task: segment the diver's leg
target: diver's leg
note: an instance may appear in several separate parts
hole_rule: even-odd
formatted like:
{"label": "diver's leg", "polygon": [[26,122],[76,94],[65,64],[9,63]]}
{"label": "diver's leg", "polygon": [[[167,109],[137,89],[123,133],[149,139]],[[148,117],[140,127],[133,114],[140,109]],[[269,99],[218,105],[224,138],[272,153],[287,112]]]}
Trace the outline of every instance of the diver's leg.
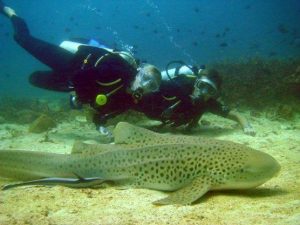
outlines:
{"label": "diver's leg", "polygon": [[24,20],[14,15],[11,19],[14,27],[15,33],[14,37],[17,43],[21,46],[37,59],[43,63],[47,65],[54,70],[59,71],[64,71],[69,69],[68,67],[74,55],[68,51],[55,45],[46,42],[38,39],[31,36]]}
{"label": "diver's leg", "polygon": [[30,32],[24,20],[16,15],[15,11],[9,7],[5,6],[6,7],[1,8],[1,3],[3,7],[3,2],[0,0],[0,11],[5,15],[11,19],[15,32],[14,37],[17,43],[21,46],[32,55],[36,58],[43,63],[47,65],[54,70],[59,71],[64,71],[69,69],[68,67],[74,55],[68,51],[55,45],[46,42],[31,36]]}

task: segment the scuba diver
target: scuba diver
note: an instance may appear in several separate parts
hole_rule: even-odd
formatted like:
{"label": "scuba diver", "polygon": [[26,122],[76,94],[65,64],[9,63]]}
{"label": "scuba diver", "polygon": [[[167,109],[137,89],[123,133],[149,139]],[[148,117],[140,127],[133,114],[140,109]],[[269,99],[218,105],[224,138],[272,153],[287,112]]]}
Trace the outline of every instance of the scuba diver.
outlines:
{"label": "scuba diver", "polygon": [[90,43],[63,42],[59,47],[36,38],[31,35],[26,23],[23,19],[19,17],[13,9],[7,6],[0,0],[0,12],[6,16],[11,20],[14,30],[14,39],[18,44],[33,56],[52,69],[48,71],[37,71],[31,74],[29,78],[30,83],[37,87],[50,90],[64,92],[71,92],[76,94],[71,95],[70,102],[74,108],[80,108],[82,104],[89,104],[94,110],[93,120],[99,132],[104,136],[111,138],[112,136],[108,129],[104,126],[107,120],[127,110],[142,100],[143,96],[153,92],[158,91],[161,80],[161,73],[155,66],[148,64],[139,65],[130,53],[124,52],[118,52],[108,48],[94,41]]}
{"label": "scuba diver", "polygon": [[[237,112],[229,109],[228,107],[219,100],[222,81],[218,71],[211,69],[205,69],[205,66],[201,66],[199,70],[196,66],[192,67],[180,61],[175,61],[168,64],[165,71],[161,73],[163,79],[161,83],[159,92],[153,93],[151,95],[145,96],[144,101],[135,105],[135,109],[143,113],[150,118],[162,121],[162,125],[169,125],[173,127],[178,127],[184,125],[187,131],[189,131],[197,126],[200,119],[205,112],[209,112],[232,120],[238,122],[242,128],[245,134],[253,136],[255,135],[255,131],[247,120]],[[167,68],[173,63],[180,63],[178,67],[171,69]]]}

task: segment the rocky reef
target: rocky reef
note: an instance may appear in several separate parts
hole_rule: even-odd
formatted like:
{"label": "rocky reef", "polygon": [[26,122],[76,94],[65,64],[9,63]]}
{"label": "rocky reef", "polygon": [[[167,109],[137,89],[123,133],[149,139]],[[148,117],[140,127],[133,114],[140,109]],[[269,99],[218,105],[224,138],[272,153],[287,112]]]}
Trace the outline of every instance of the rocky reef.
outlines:
{"label": "rocky reef", "polygon": [[56,126],[59,121],[66,120],[68,116],[70,110],[66,102],[62,100],[58,101],[47,100],[27,97],[27,98],[6,97],[2,97],[0,100],[0,123],[29,124],[29,132],[40,133],[48,130]]}
{"label": "rocky reef", "polygon": [[265,109],[279,104],[286,105],[294,105],[291,107],[296,107],[300,102],[300,59],[280,60],[265,60],[261,58],[254,58],[250,59],[242,60],[239,62],[220,62],[210,66],[215,68],[220,71],[223,80],[222,95],[225,101],[235,106],[244,106],[259,109]]}
{"label": "rocky reef", "polygon": [[215,63],[207,66],[210,68],[214,68],[218,70],[223,80],[221,94],[222,98],[231,108],[244,109],[249,109],[252,115],[257,115],[263,112],[271,119],[278,120],[293,120],[298,115],[300,115],[300,59],[288,59],[282,60],[278,59],[268,60],[260,58],[252,58],[231,62],[227,61]]}

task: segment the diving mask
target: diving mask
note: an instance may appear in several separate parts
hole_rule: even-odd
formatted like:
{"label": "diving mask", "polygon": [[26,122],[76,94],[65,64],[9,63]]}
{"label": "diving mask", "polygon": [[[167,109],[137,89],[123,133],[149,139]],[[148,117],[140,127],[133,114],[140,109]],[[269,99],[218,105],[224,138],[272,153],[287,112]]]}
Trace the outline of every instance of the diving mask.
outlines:
{"label": "diving mask", "polygon": [[217,87],[216,86],[212,81],[205,77],[201,77],[196,80],[194,86],[193,98],[198,98],[202,96],[203,97],[216,97],[218,93]]}
{"label": "diving mask", "polygon": [[138,91],[142,96],[142,94],[146,94],[152,92],[158,91],[160,83],[156,78],[151,72],[151,71],[144,69],[146,68],[141,68],[137,74],[135,79],[132,85],[131,89],[133,92],[133,93]]}

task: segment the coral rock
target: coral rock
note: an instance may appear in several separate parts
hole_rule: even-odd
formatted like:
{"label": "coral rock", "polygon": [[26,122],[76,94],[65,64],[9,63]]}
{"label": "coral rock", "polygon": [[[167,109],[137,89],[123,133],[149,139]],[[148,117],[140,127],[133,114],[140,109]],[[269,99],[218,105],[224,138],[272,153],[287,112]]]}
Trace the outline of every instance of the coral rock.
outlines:
{"label": "coral rock", "polygon": [[29,132],[34,133],[41,133],[47,131],[52,128],[56,127],[56,123],[53,119],[46,115],[42,115],[36,119],[31,125],[29,128]]}

